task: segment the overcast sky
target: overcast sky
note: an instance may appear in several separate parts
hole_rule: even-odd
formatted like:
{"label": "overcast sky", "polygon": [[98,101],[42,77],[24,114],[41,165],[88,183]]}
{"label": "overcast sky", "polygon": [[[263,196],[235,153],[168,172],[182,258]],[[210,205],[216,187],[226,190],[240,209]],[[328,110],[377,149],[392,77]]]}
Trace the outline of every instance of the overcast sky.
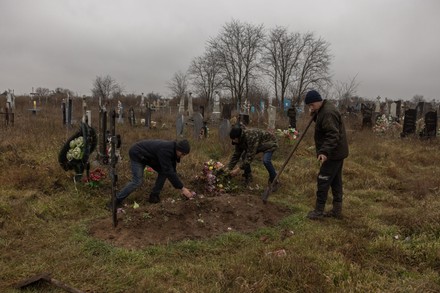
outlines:
{"label": "overcast sky", "polygon": [[58,87],[70,89],[79,95],[90,95],[95,77],[109,75],[124,87],[126,94],[136,94],[153,92],[168,96],[167,83],[177,71],[186,71],[192,59],[202,54],[209,39],[218,35],[222,27],[233,19],[256,25],[262,24],[267,30],[281,25],[293,32],[305,33],[311,32],[329,42],[333,58],[331,69],[335,81],[349,82],[354,76],[359,84],[357,94],[362,97],[373,99],[379,96],[394,99],[410,99],[415,95],[423,95],[425,100],[440,99],[440,0],[268,0],[68,0],[0,0],[0,90],[13,89],[16,95],[27,94],[38,87],[53,89]]}

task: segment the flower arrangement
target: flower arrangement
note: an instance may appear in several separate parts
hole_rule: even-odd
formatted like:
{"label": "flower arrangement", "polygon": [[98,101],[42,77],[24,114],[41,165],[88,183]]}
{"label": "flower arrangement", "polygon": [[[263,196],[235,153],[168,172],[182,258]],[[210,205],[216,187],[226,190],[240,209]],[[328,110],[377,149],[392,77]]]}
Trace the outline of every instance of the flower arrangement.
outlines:
{"label": "flower arrangement", "polygon": [[67,160],[69,161],[76,160],[80,160],[83,158],[84,154],[84,138],[81,136],[71,140],[69,144],[70,148],[67,153],[66,156]]}
{"label": "flower arrangement", "polygon": [[144,175],[146,178],[150,177],[155,173],[154,169],[148,166],[146,166],[144,170]]}
{"label": "flower arrangement", "polygon": [[89,177],[84,177],[83,180],[85,183],[87,185],[91,187],[99,187],[101,184],[101,182],[106,176],[105,172],[100,168],[93,169],[90,173]]}
{"label": "flower arrangement", "polygon": [[277,129],[276,131],[276,135],[282,137],[283,137],[289,141],[291,143],[292,143],[298,138],[299,132],[294,128],[289,128],[285,130]]}
{"label": "flower arrangement", "polygon": [[195,182],[202,182],[204,186],[205,191],[212,195],[219,195],[223,193],[227,193],[235,190],[239,187],[231,181],[231,175],[223,170],[224,165],[220,162],[212,160],[212,159],[204,163],[203,167],[202,174],[195,177]]}
{"label": "flower arrangement", "polygon": [[391,115],[387,116],[383,114],[376,119],[376,123],[373,127],[373,132],[379,134],[384,134],[388,132],[391,132],[395,130],[399,130],[402,126],[397,122],[395,120]]}

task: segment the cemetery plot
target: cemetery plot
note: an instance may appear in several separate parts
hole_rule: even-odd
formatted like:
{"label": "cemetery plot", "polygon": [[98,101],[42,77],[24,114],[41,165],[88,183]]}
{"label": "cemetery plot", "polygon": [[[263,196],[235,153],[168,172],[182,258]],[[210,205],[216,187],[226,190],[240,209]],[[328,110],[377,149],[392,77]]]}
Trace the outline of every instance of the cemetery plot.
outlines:
{"label": "cemetery plot", "polygon": [[292,213],[291,209],[269,202],[264,206],[257,195],[239,194],[241,195],[225,195],[213,197],[199,198],[192,200],[175,200],[169,199],[157,205],[141,206],[135,209],[133,205],[125,208],[125,213],[118,214],[119,224],[116,229],[109,229],[112,224],[110,218],[101,219],[92,224],[90,231],[91,235],[116,245],[129,248],[142,248],[147,246],[192,239],[205,239],[229,232],[250,232],[262,227],[276,225],[279,221]]}

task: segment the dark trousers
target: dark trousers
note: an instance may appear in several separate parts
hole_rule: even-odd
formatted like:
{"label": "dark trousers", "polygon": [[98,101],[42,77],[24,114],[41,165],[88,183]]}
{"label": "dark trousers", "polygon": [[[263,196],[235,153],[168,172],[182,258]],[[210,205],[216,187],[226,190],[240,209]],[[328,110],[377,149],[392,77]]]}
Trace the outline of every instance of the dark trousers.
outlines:
{"label": "dark trousers", "polygon": [[331,186],[333,198],[333,203],[342,203],[343,192],[342,175],[343,160],[327,160],[321,165],[319,173],[317,179],[317,204],[322,207],[324,207],[328,196],[328,192]]}

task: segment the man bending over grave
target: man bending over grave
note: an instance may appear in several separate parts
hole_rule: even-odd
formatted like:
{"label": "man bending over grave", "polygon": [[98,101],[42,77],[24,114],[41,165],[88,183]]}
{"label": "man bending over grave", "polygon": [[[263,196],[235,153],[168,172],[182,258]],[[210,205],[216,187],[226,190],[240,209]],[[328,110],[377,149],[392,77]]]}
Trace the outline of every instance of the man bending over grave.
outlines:
{"label": "man bending over grave", "polygon": [[158,174],[155,184],[149,196],[149,203],[160,203],[160,193],[167,178],[175,188],[181,190],[181,193],[185,198],[190,199],[194,196],[191,191],[185,187],[179,178],[176,169],[176,163],[179,163],[181,159],[190,152],[190,145],[187,139],[177,141],[157,140],[141,140],[130,147],[129,153],[132,175],[132,180],[116,195],[117,205],[118,207],[122,206],[122,201],[134,191],[142,185],[145,167],[148,166],[155,170]]}
{"label": "man bending over grave", "polygon": [[[227,170],[233,170],[229,172],[232,176],[236,176],[240,171],[240,169],[244,171],[243,175],[246,187],[252,180],[251,164],[254,158],[257,153],[263,153],[263,163],[269,174],[269,182],[271,185],[277,174],[272,163],[272,154],[278,147],[276,136],[268,131],[259,129],[243,129],[239,126],[234,126],[230,132],[230,137],[234,146],[235,144],[235,150],[227,166]],[[234,168],[240,160],[240,157],[242,159],[241,166]],[[276,191],[278,187],[278,183],[277,181],[272,191]]]}

